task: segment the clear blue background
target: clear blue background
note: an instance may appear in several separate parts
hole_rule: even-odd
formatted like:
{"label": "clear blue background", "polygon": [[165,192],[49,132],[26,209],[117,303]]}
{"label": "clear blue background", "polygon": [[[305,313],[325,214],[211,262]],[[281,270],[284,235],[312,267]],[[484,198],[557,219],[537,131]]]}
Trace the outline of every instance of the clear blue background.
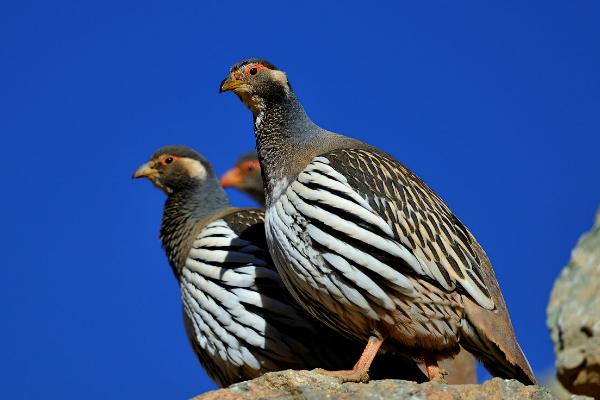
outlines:
{"label": "clear blue background", "polygon": [[[213,388],[188,347],[181,322],[178,289],[159,245],[158,234],[163,196],[147,182],[133,182],[129,176],[159,145],[187,143],[208,156],[220,174],[253,145],[251,115],[232,94],[217,95],[218,85],[232,63],[251,56],[266,57],[285,71],[310,115],[324,127],[365,140],[397,156],[435,189],[481,241],[494,263],[520,342],[537,373],[553,366],[552,348],[545,325],[545,309],[553,281],[565,264],[578,237],[591,226],[600,198],[600,50],[599,2],[511,1],[431,2],[397,5],[368,2],[330,4],[253,1],[237,2],[77,1],[43,2],[4,1],[0,7],[0,131],[2,139],[1,257],[0,396],[7,399],[70,398],[185,398]],[[252,204],[238,193],[230,193],[235,205]]]}

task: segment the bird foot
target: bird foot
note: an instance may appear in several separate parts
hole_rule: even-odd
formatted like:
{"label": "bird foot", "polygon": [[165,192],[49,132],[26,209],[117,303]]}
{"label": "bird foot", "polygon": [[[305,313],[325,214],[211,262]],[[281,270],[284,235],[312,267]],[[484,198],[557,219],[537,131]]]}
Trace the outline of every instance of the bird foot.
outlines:
{"label": "bird foot", "polygon": [[430,378],[430,382],[432,382],[442,384],[447,384],[446,377],[448,375],[448,371],[444,369],[439,369],[438,374]]}
{"label": "bird foot", "polygon": [[352,370],[343,370],[333,371],[317,368],[314,371],[320,374],[333,377],[344,383],[345,382],[367,383],[369,380],[369,368],[374,358],[377,354],[382,343],[383,343],[383,339],[371,335],[359,359],[354,366]]}
{"label": "bird foot", "polygon": [[442,383],[446,384],[446,376],[449,372],[444,369],[439,367],[436,362],[432,363],[433,364],[426,363],[425,366],[427,370],[427,375],[429,378],[429,382]]}
{"label": "bird foot", "polygon": [[368,371],[354,370],[345,370],[331,371],[319,368],[312,370],[319,374],[332,377],[337,379],[342,383],[346,382],[365,383],[369,382],[369,376]]}
{"label": "bird foot", "polygon": [[425,365],[427,374],[430,382],[446,384],[445,376],[449,373],[444,369],[440,368],[436,360],[431,358],[425,358]]}

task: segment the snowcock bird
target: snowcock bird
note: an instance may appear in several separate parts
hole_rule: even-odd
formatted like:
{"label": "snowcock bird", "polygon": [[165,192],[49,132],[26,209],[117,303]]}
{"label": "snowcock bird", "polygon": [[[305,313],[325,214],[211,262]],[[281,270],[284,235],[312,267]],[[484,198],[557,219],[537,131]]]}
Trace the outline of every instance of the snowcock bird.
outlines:
{"label": "snowcock bird", "polygon": [[[342,336],[310,316],[288,295],[267,251],[262,210],[232,208],[209,162],[202,156],[188,147],[176,145],[159,149],[134,173],[133,178],[146,178],[167,195],[160,231],[160,237],[168,259],[180,286],[185,326],[190,343],[200,362],[212,379],[221,386],[255,378],[267,372],[288,369],[310,369],[326,365],[330,368],[341,368],[360,354],[361,344]],[[379,377],[424,380],[424,376],[413,361],[401,355],[384,354],[382,363],[376,366]],[[393,370],[389,365],[403,365],[400,371]]]}
{"label": "snowcock bird", "polygon": [[493,375],[506,378],[515,378],[526,384],[535,384],[534,375],[516,340],[508,312],[490,262],[478,242],[436,193],[403,164],[384,152],[360,141],[322,129],[310,119],[294,92],[285,73],[266,60],[250,59],[233,65],[220,87],[220,92],[233,91],[252,112],[257,152],[265,181],[266,199],[265,227],[269,250],[284,283],[301,306],[315,317],[343,334],[352,336],[365,343],[364,352],[351,370],[321,371],[348,381],[367,380],[370,365],[381,347],[395,349],[424,362],[430,379],[442,379],[438,361],[456,354],[462,346],[479,358]]}

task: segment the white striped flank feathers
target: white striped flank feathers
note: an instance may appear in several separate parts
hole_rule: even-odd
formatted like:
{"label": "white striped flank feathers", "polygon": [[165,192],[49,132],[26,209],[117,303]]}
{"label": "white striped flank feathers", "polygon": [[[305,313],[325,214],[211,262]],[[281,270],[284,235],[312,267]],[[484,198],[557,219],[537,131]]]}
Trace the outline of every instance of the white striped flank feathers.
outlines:
{"label": "white striped flank feathers", "polygon": [[[428,199],[431,216],[423,212],[426,207],[415,207],[415,195],[405,204],[398,204],[393,195],[403,182],[393,176],[380,159],[376,164],[381,167],[380,175],[390,187],[374,192],[375,183],[364,182],[362,189],[357,183],[360,177],[343,175],[344,165],[327,153],[313,159],[269,208],[266,215],[267,235],[275,248],[271,252],[279,255],[278,260],[286,260],[288,267],[280,269],[280,273],[290,282],[288,286],[296,299],[301,302],[304,295],[293,287],[312,287],[312,294],[327,301],[328,295],[350,310],[342,311],[350,321],[336,323],[336,328],[353,333],[347,325],[369,327],[372,323],[361,324],[357,319],[364,318],[374,321],[390,320],[390,315],[398,306],[399,299],[421,298],[422,294],[415,292],[414,279],[420,277],[438,285],[441,291],[453,292],[459,286],[484,308],[494,308],[479,273],[470,271],[478,267],[461,237],[450,233],[455,227],[439,228],[440,224],[449,221],[445,207],[431,208],[437,198]],[[357,150],[335,152],[349,164],[353,157],[368,157]],[[311,309],[317,318],[324,318],[323,312]],[[402,191],[409,192],[409,187],[401,187]],[[353,315],[353,308],[358,314]]]}
{"label": "white striped flank feathers", "polygon": [[[197,236],[181,273],[181,290],[184,309],[193,327],[193,333],[201,349],[210,355],[223,371],[233,371],[237,368],[256,370],[257,377],[264,370],[276,369],[278,361],[290,359],[296,351],[302,351],[302,344],[290,337],[287,332],[279,332],[276,326],[304,328],[311,328],[284,299],[272,297],[267,293],[260,293],[260,287],[274,287],[277,294],[281,294],[282,286],[276,271],[265,261],[263,249],[239,237],[222,218],[207,225]],[[260,279],[261,285],[256,284]]]}

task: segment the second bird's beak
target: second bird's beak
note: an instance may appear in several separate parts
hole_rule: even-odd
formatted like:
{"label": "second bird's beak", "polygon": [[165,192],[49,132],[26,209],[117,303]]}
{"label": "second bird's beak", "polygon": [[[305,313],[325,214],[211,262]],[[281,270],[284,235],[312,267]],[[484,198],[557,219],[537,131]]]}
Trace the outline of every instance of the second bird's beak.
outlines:
{"label": "second bird's beak", "polygon": [[149,178],[158,174],[158,170],[157,170],[153,168],[154,164],[151,162],[147,162],[139,167],[134,173],[132,177],[133,178],[135,179],[144,177]]}
{"label": "second bird's beak", "polygon": [[244,83],[242,80],[236,79],[230,75],[222,81],[219,89],[219,93],[222,93],[228,91],[233,91],[238,88],[242,86]]}
{"label": "second bird's beak", "polygon": [[224,188],[237,187],[241,184],[242,178],[239,168],[235,167],[226,172],[221,178],[220,183]]}

